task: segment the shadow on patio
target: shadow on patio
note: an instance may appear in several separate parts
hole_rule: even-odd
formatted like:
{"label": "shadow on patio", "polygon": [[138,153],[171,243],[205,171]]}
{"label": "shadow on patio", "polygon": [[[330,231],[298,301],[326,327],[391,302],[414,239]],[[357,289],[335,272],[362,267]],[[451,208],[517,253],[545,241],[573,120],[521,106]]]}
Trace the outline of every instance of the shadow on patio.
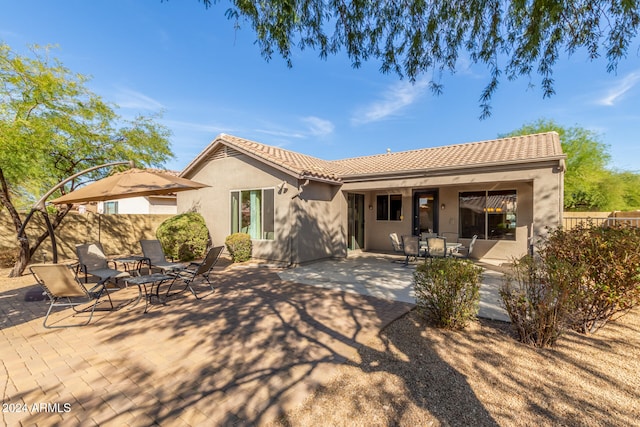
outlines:
{"label": "shadow on patio", "polygon": [[[154,304],[145,316],[142,305],[106,314],[100,312],[90,326],[80,328],[45,330],[39,318],[2,329],[0,352],[8,380],[4,388],[3,401],[30,405],[41,402],[71,404],[68,412],[40,412],[3,414],[5,423],[53,423],[71,420],[90,420],[101,425],[204,425],[263,424],[294,408],[333,376],[340,367],[350,367],[367,372],[388,369],[410,391],[416,364],[445,364],[433,350],[430,354],[412,354],[410,347],[399,349],[409,361],[393,357],[392,365],[374,363],[389,357],[393,342],[380,347],[379,331],[386,325],[412,308],[409,304],[282,281],[273,269],[229,269],[216,275],[216,293],[197,302],[188,292],[171,299],[166,306]],[[456,382],[455,411],[467,411],[482,425],[496,425],[460,374],[450,367],[446,378],[435,376],[423,385],[434,392],[433,399],[425,400],[408,392],[407,399],[446,425],[453,419],[452,409],[442,407],[441,400],[450,400],[448,384]],[[402,419],[402,408],[397,408],[396,423]]]}

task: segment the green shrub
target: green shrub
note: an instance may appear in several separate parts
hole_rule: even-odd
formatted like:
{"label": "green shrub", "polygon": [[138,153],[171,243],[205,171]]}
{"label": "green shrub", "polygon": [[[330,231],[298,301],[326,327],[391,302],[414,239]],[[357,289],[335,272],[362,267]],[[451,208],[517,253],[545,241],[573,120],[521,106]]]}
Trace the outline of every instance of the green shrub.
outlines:
{"label": "green shrub", "polygon": [[416,300],[418,309],[437,325],[444,328],[457,329],[463,328],[477,315],[479,300],[480,276],[482,269],[469,261],[452,258],[434,258],[428,263],[420,264],[414,274]]}
{"label": "green shrub", "polygon": [[182,261],[191,261],[191,260],[204,257],[206,249],[210,240],[209,233],[203,217],[199,213],[191,212],[177,215],[164,221],[158,228],[156,235],[160,241],[167,256]]}
{"label": "green shrub", "polygon": [[540,254],[547,260],[560,260],[566,264],[574,266],[577,272],[574,276],[571,285],[572,301],[571,314],[572,328],[582,333],[594,333],[614,317],[624,314],[634,307],[640,305],[640,229],[622,224],[608,227],[596,226],[591,223],[579,225],[569,230],[559,229],[551,231]]}
{"label": "green shrub", "polygon": [[499,292],[504,306],[517,333],[519,341],[537,347],[546,347],[554,345],[557,340],[567,327],[568,315],[571,303],[571,282],[577,271],[576,267],[556,259],[547,260],[539,257],[534,258],[528,255],[513,262],[513,266]]}
{"label": "green shrub", "polygon": [[233,262],[243,262],[247,261],[251,259],[252,251],[252,244],[250,235],[245,233],[235,233],[228,236],[225,240],[225,244],[228,251],[232,257]]}

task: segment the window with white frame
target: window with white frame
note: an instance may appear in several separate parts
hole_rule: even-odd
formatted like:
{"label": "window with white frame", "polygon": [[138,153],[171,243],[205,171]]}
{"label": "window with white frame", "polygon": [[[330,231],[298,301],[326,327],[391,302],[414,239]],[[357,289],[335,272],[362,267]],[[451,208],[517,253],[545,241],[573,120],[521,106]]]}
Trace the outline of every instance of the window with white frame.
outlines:
{"label": "window with white frame", "polygon": [[400,221],[402,216],[402,195],[399,194],[395,195],[378,195],[376,198],[376,219],[380,221]]}
{"label": "window with white frame", "polygon": [[274,189],[256,189],[252,190],[231,191],[231,233],[235,233],[240,232],[249,234],[252,239],[269,240],[274,240],[274,206],[275,200],[274,193]]}
{"label": "window with white frame", "polygon": [[459,221],[460,227],[459,234],[461,238],[470,238],[476,234],[480,239],[499,240],[515,240],[517,201],[517,194],[515,190],[501,190],[497,191],[485,191],[463,192],[459,193]]}
{"label": "window with white frame", "polygon": [[118,214],[118,201],[111,201],[107,202],[104,202],[103,213],[106,214]]}

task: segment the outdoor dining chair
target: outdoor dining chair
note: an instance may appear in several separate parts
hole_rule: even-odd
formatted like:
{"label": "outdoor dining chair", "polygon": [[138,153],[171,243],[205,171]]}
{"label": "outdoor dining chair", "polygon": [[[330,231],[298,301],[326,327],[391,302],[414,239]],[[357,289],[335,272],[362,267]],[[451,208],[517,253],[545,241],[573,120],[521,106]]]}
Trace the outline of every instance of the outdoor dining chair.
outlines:
{"label": "outdoor dining chair", "polygon": [[412,258],[415,260],[424,255],[420,248],[420,241],[418,236],[402,236],[403,251],[405,255],[405,265],[408,265],[410,259]]}
{"label": "outdoor dining chair", "polygon": [[477,235],[473,235],[473,236],[468,246],[469,247],[460,247],[458,253],[454,254],[455,256],[459,257],[470,258],[474,248],[474,246],[478,237]]}
{"label": "outdoor dining chair", "polygon": [[78,267],[78,271],[84,273],[85,283],[88,283],[88,276],[90,275],[98,277],[99,281],[113,280],[116,284],[118,279],[130,277],[129,273],[125,272],[109,267],[109,262],[100,243],[76,245],[76,251],[79,263]]}
{"label": "outdoor dining chair", "polygon": [[446,238],[442,237],[430,237],[426,239],[427,243],[427,255],[431,258],[443,258],[447,256]]}
{"label": "outdoor dining chair", "polygon": [[175,263],[167,261],[161,242],[158,240],[140,240],[140,243],[145,260],[149,262],[149,268],[160,270],[164,273],[182,269],[186,266],[180,263]]}
{"label": "outdoor dining chair", "polygon": [[171,289],[178,281],[182,282],[185,286],[181,293],[188,288],[197,299],[200,299],[194,287],[194,283],[199,277],[203,278],[211,289],[211,293],[216,292],[209,277],[213,268],[218,261],[223,251],[224,245],[210,248],[202,262],[198,263],[193,262],[183,269],[170,273],[175,275],[175,279],[170,285],[166,295],[169,298]]}
{"label": "outdoor dining chair", "polygon": [[[72,272],[69,267],[63,264],[36,264],[28,267],[36,280],[41,286],[50,300],[50,304],[43,322],[44,328],[62,328],[87,325],[91,320],[101,297],[105,294],[111,307],[109,310],[115,309],[113,303],[104,283],[107,279],[101,281],[88,290]],[[78,313],[89,311],[89,316],[86,322],[78,324],[55,326],[47,325],[47,321],[54,307],[72,307]],[[77,306],[85,304],[89,301],[94,303],[83,310],[78,310]]]}
{"label": "outdoor dining chair", "polygon": [[394,252],[403,252],[403,246],[397,234],[398,233],[390,233],[389,235],[392,246]]}

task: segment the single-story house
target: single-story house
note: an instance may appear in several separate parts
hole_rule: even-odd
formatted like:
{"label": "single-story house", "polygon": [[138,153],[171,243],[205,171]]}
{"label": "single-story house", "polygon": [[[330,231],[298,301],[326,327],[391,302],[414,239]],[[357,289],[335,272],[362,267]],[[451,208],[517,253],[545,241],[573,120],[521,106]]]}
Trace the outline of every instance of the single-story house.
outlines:
{"label": "single-story house", "polygon": [[254,257],[293,265],[330,257],[346,257],[350,250],[387,251],[391,249],[389,234],[406,235],[435,232],[451,241],[468,244],[473,235],[478,235],[473,255],[477,258],[504,260],[527,253],[530,244],[549,227],[559,226],[562,220],[565,159],[557,132],[544,133],[430,148],[329,161],[225,134],[218,135],[182,172],[180,176],[211,185],[207,188],[178,194],[178,212],[194,210],[203,214],[215,245],[223,244],[226,237],[235,232],[246,232],[252,236]]}

